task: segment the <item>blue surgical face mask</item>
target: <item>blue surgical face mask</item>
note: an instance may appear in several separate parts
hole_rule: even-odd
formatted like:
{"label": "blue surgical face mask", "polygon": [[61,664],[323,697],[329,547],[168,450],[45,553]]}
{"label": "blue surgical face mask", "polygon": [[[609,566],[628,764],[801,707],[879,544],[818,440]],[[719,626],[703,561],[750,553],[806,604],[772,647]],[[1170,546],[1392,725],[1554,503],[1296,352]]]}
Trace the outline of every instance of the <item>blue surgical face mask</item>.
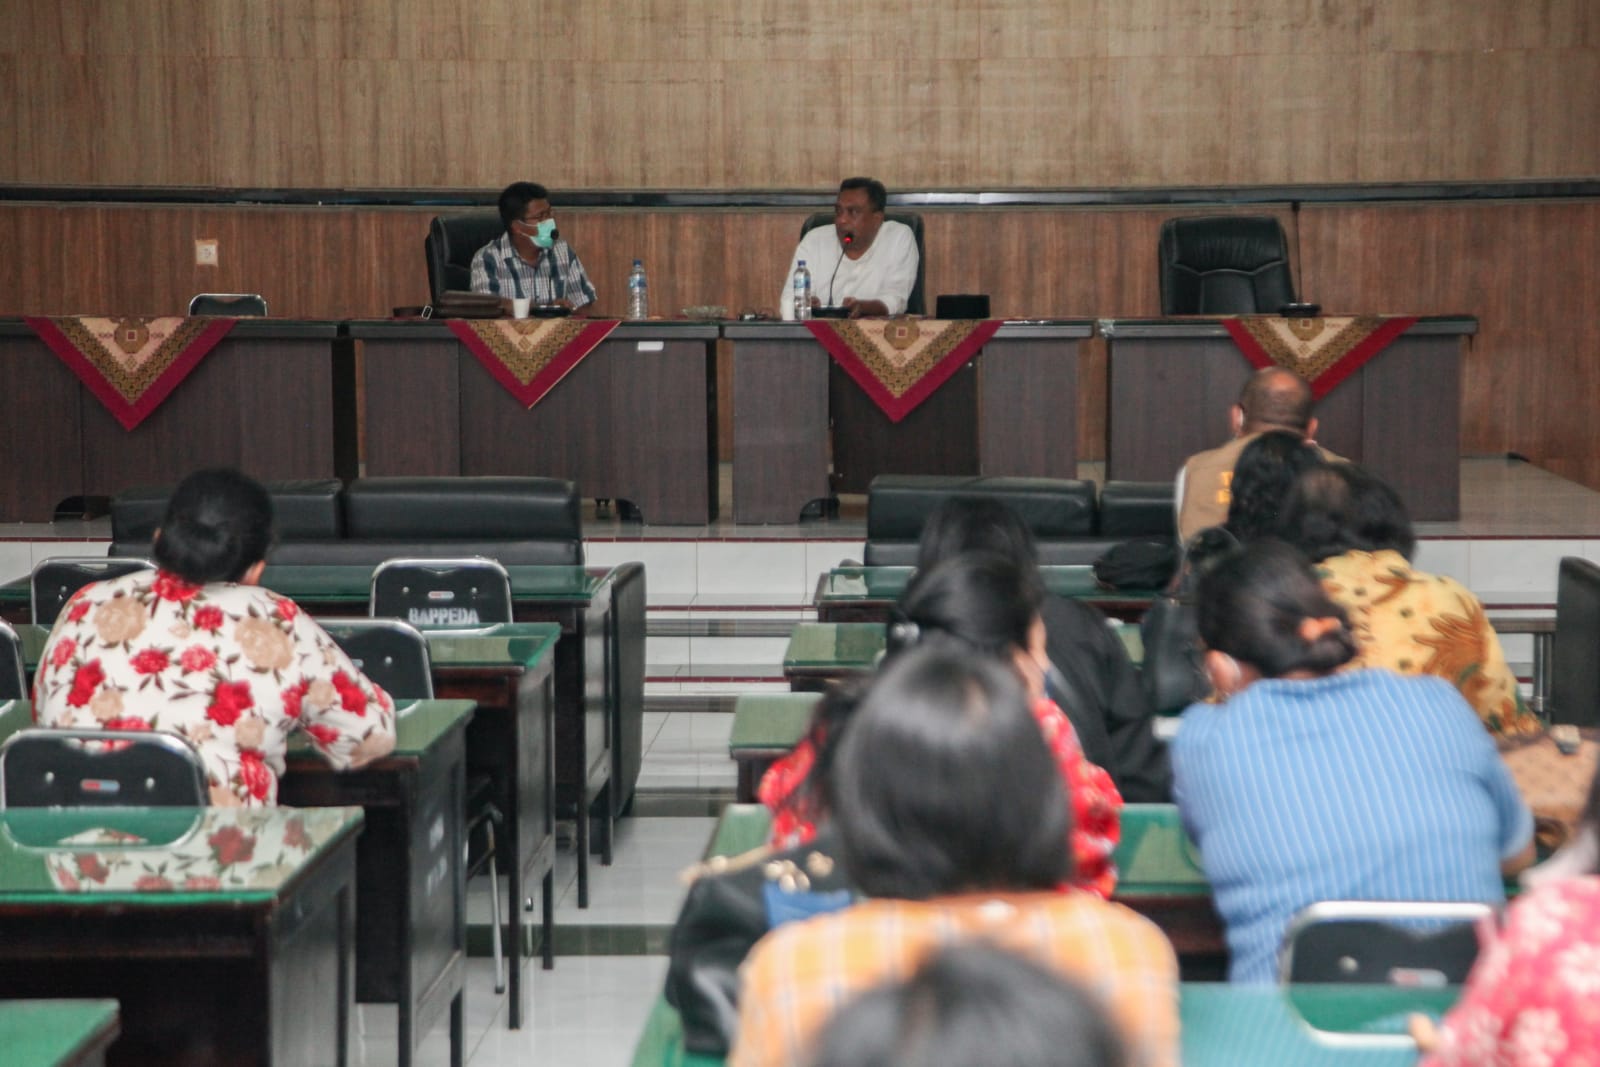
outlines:
{"label": "blue surgical face mask", "polygon": [[538,223],[533,233],[527,235],[537,247],[544,249],[552,248],[558,235],[554,219],[544,219]]}

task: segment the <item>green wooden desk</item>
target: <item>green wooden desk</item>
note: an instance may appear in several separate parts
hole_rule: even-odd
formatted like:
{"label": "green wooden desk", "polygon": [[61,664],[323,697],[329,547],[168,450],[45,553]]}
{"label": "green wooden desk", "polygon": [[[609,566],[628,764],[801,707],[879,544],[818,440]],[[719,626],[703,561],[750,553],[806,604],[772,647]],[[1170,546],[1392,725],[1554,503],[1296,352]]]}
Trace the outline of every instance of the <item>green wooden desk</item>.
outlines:
{"label": "green wooden desk", "polygon": [[13,809],[0,813],[0,997],[114,998],[120,1003],[123,1032],[109,1058],[115,1064],[213,1063],[279,1065],[347,1064],[354,967],[356,838],[363,820],[361,808]]}
{"label": "green wooden desk", "polygon": [[[822,622],[887,622],[892,605],[900,599],[916,570],[908,566],[840,566],[820,576],[814,594],[818,620]],[[1046,589],[1053,594],[1093,605],[1110,617],[1132,622],[1140,620],[1157,591],[1116,591],[1103,588],[1095,580],[1091,565],[1059,565],[1040,568]]]}
{"label": "green wooden desk", "polygon": [[[515,622],[555,622],[562,628],[554,660],[556,705],[555,761],[559,799],[564,808],[595,814],[595,836],[605,864],[611,863],[613,819],[629,805],[642,758],[645,587],[642,565],[628,563],[617,567],[588,569],[578,566],[510,566]],[[373,567],[361,565],[292,565],[267,567],[261,584],[295,600],[304,609],[317,616],[365,616]],[[15,624],[31,622],[27,578],[0,585],[0,617]],[[580,906],[587,906],[587,864],[580,871]],[[579,818],[581,845],[588,846],[589,827]]]}
{"label": "green wooden desk", "polygon": [[[471,774],[488,774],[493,784],[495,804],[505,817],[504,841],[513,861],[504,865],[509,885],[512,930],[509,1025],[520,1028],[523,1009],[521,961],[526,950],[526,912],[531,906],[531,885],[542,880],[542,942],[545,968],[553,966],[555,829],[554,660],[561,628],[556,623],[510,623],[468,631],[426,631],[437,696],[474,702],[478,708],[466,731],[466,766]],[[17,626],[30,674],[48,635],[40,626]],[[588,851],[579,849],[579,902],[587,904]],[[394,999],[375,990],[391,988],[389,980],[369,987],[363,978],[363,995],[383,1000]],[[330,803],[325,793],[317,800],[284,798],[284,803]],[[588,843],[587,820],[579,819],[580,843]],[[421,992],[428,983],[416,983]]]}
{"label": "green wooden desk", "polygon": [[756,801],[756,790],[762,777],[771,764],[789,752],[808,729],[819,697],[812,693],[750,693],[737,698],[729,744],[729,752],[737,767],[737,803],[750,803]]}
{"label": "green wooden desk", "polygon": [[[418,1043],[448,1011],[453,1065],[460,1066],[463,1053],[465,950],[464,796],[466,731],[475,706],[466,700],[431,700],[401,706],[394,751],[355,771],[336,771],[301,739],[292,740],[279,790],[280,805],[309,808],[359,806],[365,810],[365,827],[357,845],[356,997],[359,1002],[394,1003],[398,1006],[398,1045],[401,1065],[409,1065]],[[30,704],[17,700],[0,710],[0,741],[33,724]]]}
{"label": "green wooden desk", "polygon": [[[1398,1038],[1392,1047],[1352,1045],[1342,1031],[1330,1035],[1314,1031],[1306,1022],[1307,1016],[1358,1034],[1389,1033],[1402,1023],[1405,1007],[1417,1007],[1436,1015],[1453,1003],[1459,990],[1436,990],[1418,1002],[1402,1000],[1391,987],[1298,987],[1292,995],[1272,986],[1254,987],[1185,982],[1180,988],[1181,1054],[1184,1067],[1413,1067],[1418,1057],[1415,1046]],[[720,1067],[724,1058],[685,1051],[681,1021],[676,1010],[658,996],[634,1051],[632,1067]]]}
{"label": "green wooden desk", "polygon": [[[1226,949],[1221,922],[1213,907],[1209,885],[1198,863],[1198,856],[1182,830],[1176,807],[1170,804],[1129,804],[1123,808],[1120,839],[1114,858],[1120,874],[1115,899],[1157,923],[1166,933],[1181,956],[1215,962],[1225,958]],[[771,827],[770,813],[760,804],[730,804],[723,810],[706,853],[707,857],[739,854],[765,843]]]}
{"label": "green wooden desk", "polygon": [[[794,692],[822,692],[830,681],[840,678],[868,674],[874,670],[886,647],[886,625],[882,622],[801,622],[794,627],[783,660],[784,675]],[[1116,630],[1134,665],[1142,663],[1143,651],[1138,626],[1124,623],[1117,625]]]}
{"label": "green wooden desk", "polygon": [[5,1050],[6,1062],[14,1067],[100,1067],[105,1063],[107,1051],[120,1033],[117,1002],[113,1000],[19,1000],[0,1002],[0,1048]]}

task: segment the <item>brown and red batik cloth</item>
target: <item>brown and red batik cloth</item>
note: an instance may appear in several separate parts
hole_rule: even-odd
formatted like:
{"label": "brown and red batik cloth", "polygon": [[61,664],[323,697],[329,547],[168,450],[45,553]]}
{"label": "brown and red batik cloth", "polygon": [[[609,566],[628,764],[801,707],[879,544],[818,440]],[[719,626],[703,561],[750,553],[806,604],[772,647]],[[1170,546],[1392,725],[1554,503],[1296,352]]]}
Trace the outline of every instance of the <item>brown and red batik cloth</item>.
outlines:
{"label": "brown and red batik cloth", "polygon": [[232,328],[237,319],[220,317],[27,317],[24,321],[129,431],[150,415]]}
{"label": "brown and red batik cloth", "polygon": [[488,372],[524,406],[530,409],[612,332],[619,320],[531,319],[447,320],[448,326]]}
{"label": "brown and red batik cloth", "polygon": [[1297,373],[1310,384],[1314,397],[1319,399],[1394,341],[1418,320],[1413,316],[1333,316],[1313,318],[1287,318],[1276,316],[1250,316],[1225,319],[1223,323],[1243,355],[1258,369],[1276,365]]}
{"label": "brown and red batik cloth", "polygon": [[891,421],[900,422],[991,340],[1000,325],[1000,321],[939,320],[895,318],[851,320],[811,320],[805,324],[838,365],[864,390]]}

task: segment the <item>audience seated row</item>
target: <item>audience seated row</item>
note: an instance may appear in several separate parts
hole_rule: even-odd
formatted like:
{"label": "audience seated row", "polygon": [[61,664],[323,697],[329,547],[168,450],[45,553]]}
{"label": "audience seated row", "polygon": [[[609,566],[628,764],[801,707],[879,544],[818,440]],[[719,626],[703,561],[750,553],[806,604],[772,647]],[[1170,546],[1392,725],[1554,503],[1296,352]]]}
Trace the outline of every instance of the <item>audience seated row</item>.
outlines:
{"label": "audience seated row", "polygon": [[[267,555],[273,565],[342,564],[374,566],[390,558],[487,556],[507,565],[582,565],[584,560],[578,490],[572,481],[529,477],[391,477],[358,479],[347,486],[336,480],[277,482],[269,486],[277,523],[277,540]],[[147,556],[171,491],[166,487],[146,487],[121,492],[112,502],[112,556]]]}
{"label": "audience seated row", "polygon": [[1038,562],[1045,565],[1090,564],[1112,546],[1132,538],[1172,539],[1174,530],[1172,485],[1163,483],[1108,482],[1097,497],[1095,484],[1091,481],[1012,477],[956,477],[913,475],[883,475],[874,479],[868,491],[867,531],[863,562],[867,566],[903,566],[915,564],[919,541],[926,520],[942,503],[954,497],[998,500],[1018,515],[1036,540]]}

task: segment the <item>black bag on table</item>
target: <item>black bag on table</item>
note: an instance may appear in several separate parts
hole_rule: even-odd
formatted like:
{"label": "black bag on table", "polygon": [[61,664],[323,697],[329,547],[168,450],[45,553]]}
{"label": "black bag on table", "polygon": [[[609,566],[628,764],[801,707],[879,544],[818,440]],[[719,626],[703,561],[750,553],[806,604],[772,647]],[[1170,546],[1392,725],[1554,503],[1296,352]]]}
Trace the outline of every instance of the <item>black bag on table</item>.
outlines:
{"label": "black bag on table", "polygon": [[1183,563],[1166,594],[1154,599],[1140,623],[1143,652],[1141,679],[1153,711],[1159,715],[1175,712],[1210,695],[1211,685],[1202,668],[1194,594],[1197,576],[1209,560],[1238,547],[1238,540],[1221,526],[1200,530],[1185,548]]}
{"label": "black bag on table", "polygon": [[825,826],[810,844],[778,852],[752,853],[733,859],[726,873],[703,873],[691,886],[671,935],[665,997],[680,1013],[685,1050],[698,1054],[725,1055],[731,1046],[738,1019],[738,969],[757,940],[784,920],[838,909],[853,900],[854,891],[838,858],[834,835]]}

